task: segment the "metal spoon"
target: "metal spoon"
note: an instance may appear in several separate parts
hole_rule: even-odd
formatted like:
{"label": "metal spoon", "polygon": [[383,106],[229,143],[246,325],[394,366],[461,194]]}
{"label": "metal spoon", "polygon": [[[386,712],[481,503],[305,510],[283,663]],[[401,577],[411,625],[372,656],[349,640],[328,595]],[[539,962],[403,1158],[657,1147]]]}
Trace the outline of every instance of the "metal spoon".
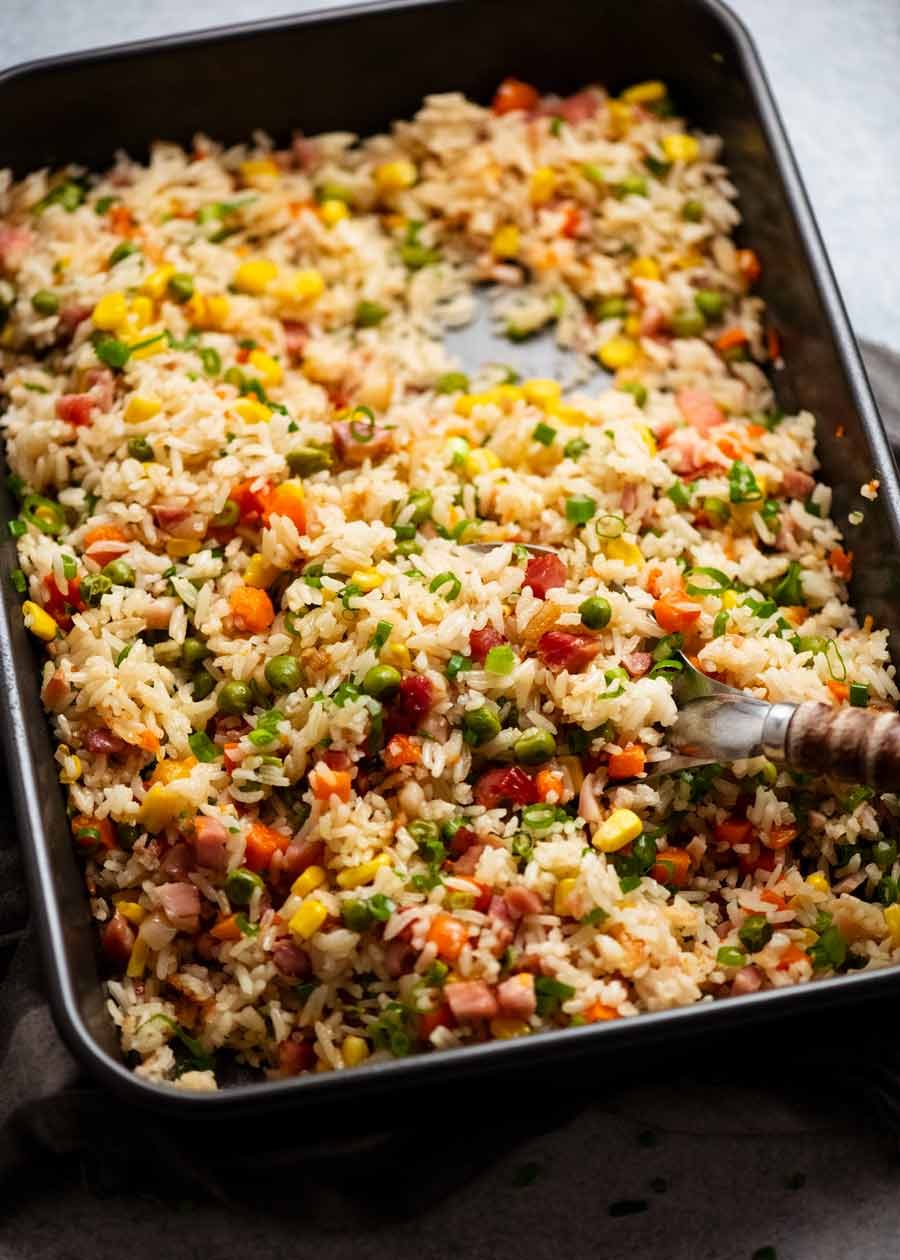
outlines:
{"label": "metal spoon", "polygon": [[[900,790],[900,714],[894,711],[874,711],[851,707],[838,708],[815,702],[767,702],[707,677],[678,652],[683,669],[671,680],[679,717],[665,734],[670,755],[649,765],[651,778],[700,764],[725,763],[760,756],[801,771],[829,774],[841,779],[870,785],[881,791]],[[463,544],[483,554],[505,544],[497,543]],[[555,554],[554,548],[521,543],[530,553]]]}

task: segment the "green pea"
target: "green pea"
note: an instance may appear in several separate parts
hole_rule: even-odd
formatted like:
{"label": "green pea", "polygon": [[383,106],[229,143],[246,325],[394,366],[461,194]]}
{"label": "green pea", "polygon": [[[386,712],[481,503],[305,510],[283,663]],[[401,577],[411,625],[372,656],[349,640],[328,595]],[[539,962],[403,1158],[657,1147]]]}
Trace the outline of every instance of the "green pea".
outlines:
{"label": "green pea", "polygon": [[435,845],[440,845],[440,830],[437,824],[431,820],[416,819],[408,824],[408,831],[419,849],[429,850]]}
{"label": "green pea", "polygon": [[410,494],[408,504],[413,510],[407,518],[410,524],[417,525],[422,524],[430,518],[433,507],[433,496],[429,490],[416,490]]}
{"label": "green pea", "polygon": [[192,667],[198,664],[211,653],[205,641],[197,637],[189,636],[183,641],[181,654],[183,663],[186,667]]}
{"label": "green pea", "polygon": [[648,391],[645,385],[638,381],[625,381],[617,384],[616,388],[621,392],[627,392],[633,395],[636,405],[640,408],[644,407],[648,398]]}
{"label": "green pea", "polygon": [[80,584],[80,595],[90,607],[98,607],[103,595],[112,589],[112,580],[102,574],[90,574],[83,578]]}
{"label": "green pea", "polygon": [[153,448],[147,439],[143,437],[134,437],[128,440],[127,447],[127,452],[130,457],[142,462],[151,462],[155,459]]}
{"label": "green pea", "polygon": [[696,337],[702,334],[706,326],[705,318],[699,310],[682,309],[673,315],[670,322],[672,331],[677,337]]}
{"label": "green pea", "polygon": [[389,698],[396,693],[400,686],[402,679],[400,672],[391,665],[378,664],[369,669],[363,678],[362,687],[363,692],[369,696],[381,699]]}
{"label": "green pea", "polygon": [[301,667],[296,658],[288,654],[282,654],[274,657],[267,661],[264,672],[266,680],[273,689],[278,692],[288,692],[296,690],[300,686],[302,675]]}
{"label": "green pea", "polygon": [[634,195],[644,197],[648,196],[648,185],[647,181],[643,176],[637,175],[630,175],[620,182],[617,191],[620,198],[630,195]]}
{"label": "green pea", "polygon": [[755,914],[747,917],[739,929],[738,935],[741,942],[750,953],[756,953],[763,949],[773,936],[773,928],[764,915],[760,914]]}
{"label": "green pea", "polygon": [[225,502],[222,509],[212,518],[211,524],[215,527],[230,527],[234,525],[238,522],[240,515],[239,506],[235,500],[228,498]]}
{"label": "green pea", "polygon": [[201,701],[207,698],[214,690],[216,685],[216,680],[210,672],[203,668],[201,668],[194,673],[192,683],[192,696],[195,701]]}
{"label": "green pea", "polygon": [[699,313],[709,320],[718,320],[722,316],[726,303],[725,295],[715,290],[701,289],[694,295],[694,303]]}
{"label": "green pea", "polygon": [[102,574],[109,579],[113,585],[131,587],[135,586],[135,573],[131,566],[125,561],[120,558],[107,563],[102,570]]}
{"label": "green pea", "polygon": [[684,202],[681,211],[681,216],[684,221],[691,222],[699,222],[703,220],[704,214],[704,207],[701,201],[694,199],[690,199]]}
{"label": "green pea", "polygon": [[497,736],[501,728],[501,723],[495,711],[485,705],[476,709],[467,711],[463,721],[465,737],[471,743],[476,746],[486,743]]}
{"label": "green pea", "polygon": [[628,305],[626,299],[622,297],[609,297],[599,301],[595,308],[595,313],[598,319],[602,320],[614,318],[624,318],[628,312]]}
{"label": "green pea", "polygon": [[723,946],[718,949],[716,957],[716,961],[718,965],[728,968],[741,967],[746,963],[746,955],[743,949],[733,946]]}
{"label": "green pea", "polygon": [[398,541],[394,554],[397,556],[407,558],[413,555],[421,554],[422,550],[422,546],[414,539]]}
{"label": "green pea", "polygon": [[657,848],[656,839],[643,832],[632,844],[632,852],[634,856],[641,864],[643,869],[648,869],[655,863],[657,856]]}
{"label": "green pea", "polygon": [[194,279],[186,273],[175,273],[170,277],[167,288],[168,294],[177,303],[186,303],[194,295]]}
{"label": "green pea", "polygon": [[353,900],[342,901],[340,909],[343,923],[349,930],[360,933],[365,931],[371,926],[372,920],[368,905],[364,900]]}
{"label": "green pea", "polygon": [[513,746],[513,752],[516,760],[524,764],[538,764],[544,762],[553,757],[556,751],[556,741],[552,733],[542,728],[531,728],[522,734]]}
{"label": "green pea", "polygon": [[882,836],[872,844],[872,860],[883,870],[893,865],[897,858],[898,848],[895,840]]}
{"label": "green pea", "polygon": [[333,465],[333,449],[329,446],[310,443],[296,448],[288,453],[285,458],[289,468],[296,476],[309,476],[328,469]]}
{"label": "green pea", "polygon": [[357,327],[364,328],[374,327],[380,324],[388,314],[387,308],[376,302],[361,299],[356,308],[354,320]]}
{"label": "green pea", "polygon": [[132,241],[126,240],[121,242],[113,249],[108,258],[107,262],[107,266],[111,268],[124,259],[136,253],[140,252],[140,248]]}
{"label": "green pea", "polygon": [[31,302],[33,309],[39,314],[45,316],[51,316],[56,314],[59,309],[59,299],[56,294],[49,290],[45,289],[40,289],[32,297]]}
{"label": "green pea", "polygon": [[264,882],[258,874],[246,868],[236,868],[228,873],[224,886],[227,897],[233,905],[245,906],[249,904],[255,891],[264,887]]}
{"label": "green pea", "polygon": [[580,604],[579,611],[583,624],[590,629],[603,629],[609,624],[612,614],[611,606],[608,600],[600,596],[590,596]]}
{"label": "green pea", "polygon": [[253,702],[253,694],[250,686],[245,682],[237,680],[230,680],[221,687],[218,697],[218,708],[219,712],[230,715],[241,715],[247,712]]}

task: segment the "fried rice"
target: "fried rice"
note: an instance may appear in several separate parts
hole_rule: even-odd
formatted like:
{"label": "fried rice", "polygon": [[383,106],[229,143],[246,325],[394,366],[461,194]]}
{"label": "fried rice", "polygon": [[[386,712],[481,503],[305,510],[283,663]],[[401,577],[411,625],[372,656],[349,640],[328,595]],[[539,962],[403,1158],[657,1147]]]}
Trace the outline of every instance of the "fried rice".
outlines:
{"label": "fried rice", "polygon": [[[452,93],[428,98],[414,119],[368,140],[337,132],[276,149],[265,134],[229,149],[199,135],[190,150],[158,142],[144,165],[122,153],[102,176],[71,168],[0,182],[3,414],[25,624],[46,648],[42,690],[107,971],[108,1009],[137,1074],[183,1087],[214,1090],[238,1064],[269,1077],[343,1069],[396,1056],[624,1017],[899,961],[897,798],[784,770],[761,758],[653,777],[676,713],[671,686],[682,648],[704,671],[762,698],[892,707],[898,695],[884,631],[857,622],[846,596],[852,565],[816,471],[813,416],[781,414],[772,391],[781,351],[755,287],[761,260],[731,239],[740,218],[717,137],[687,129],[661,83],[639,84],[615,98],[596,86],[562,100],[508,79],[488,109]],[[568,353],[566,379],[519,379],[503,364],[460,365],[442,338],[473,319],[486,292],[498,327],[514,343],[548,330]]]}

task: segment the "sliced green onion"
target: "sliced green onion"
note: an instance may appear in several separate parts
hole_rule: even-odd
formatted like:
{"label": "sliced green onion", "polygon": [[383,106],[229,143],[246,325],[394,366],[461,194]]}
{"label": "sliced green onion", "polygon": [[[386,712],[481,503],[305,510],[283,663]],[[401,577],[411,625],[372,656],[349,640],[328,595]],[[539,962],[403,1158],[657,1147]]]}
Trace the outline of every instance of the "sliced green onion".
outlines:
{"label": "sliced green onion", "polygon": [[572,439],[564,445],[563,452],[565,457],[577,461],[580,457],[589,447],[589,443],[581,437]]}
{"label": "sliced green onion", "polygon": [[517,659],[513,650],[509,645],[500,645],[490,648],[485,659],[484,667],[489,672],[504,676],[511,673],[517,663]]}
{"label": "sliced green onion", "polygon": [[10,580],[13,587],[19,595],[26,593],[27,588],[27,581],[23,570],[19,568],[15,568],[10,573]]}
{"label": "sliced green onion", "polygon": [[536,426],[532,433],[532,439],[547,447],[551,446],[557,434],[557,430],[543,422],[539,422]]}
{"label": "sliced green onion", "polygon": [[458,577],[451,572],[447,571],[436,576],[431,582],[428,589],[432,593],[437,593],[443,587],[449,585],[449,591],[443,594],[443,598],[448,602],[450,602],[458,597],[461,591],[461,583]]}
{"label": "sliced green onion", "polygon": [[379,620],[368,646],[369,648],[378,653],[387,642],[393,627],[393,623],[385,620]]}
{"label": "sliced green onion", "polygon": [[61,505],[50,499],[34,493],[26,496],[23,502],[21,514],[26,522],[34,526],[41,532],[50,536],[56,536],[62,533],[66,527],[66,521],[64,511]]}
{"label": "sliced green onion", "polygon": [[209,376],[216,376],[221,372],[222,364],[221,357],[218,351],[213,347],[201,347],[197,352],[200,358],[205,374]]}
{"label": "sliced green onion", "polygon": [[13,519],[8,522],[8,528],[10,536],[14,538],[21,538],[27,531],[27,527],[24,521],[17,519]]}
{"label": "sliced green onion", "polygon": [[[732,588],[732,580],[720,570],[705,566],[689,568],[684,575],[687,579],[686,592],[692,595],[718,595]],[[691,578],[694,574],[711,579],[716,584],[703,586],[691,582]]]}
{"label": "sliced green onion", "polygon": [[591,520],[596,513],[597,505],[594,499],[586,495],[577,495],[566,499],[565,510],[566,519],[571,523],[581,526]]}
{"label": "sliced green onion", "polygon": [[729,615],[724,609],[716,614],[713,623],[713,631],[712,638],[720,637],[725,634],[728,625]]}
{"label": "sliced green onion", "polygon": [[[376,427],[374,414],[370,408],[363,406],[356,406],[353,411],[350,422],[350,432],[355,441],[365,444],[372,440]],[[360,421],[356,417],[361,414],[365,421]]]}
{"label": "sliced green onion", "polygon": [[210,763],[216,761],[223,755],[221,749],[208,737],[204,731],[195,731],[188,738],[188,743],[191,751],[198,761],[204,763]]}
{"label": "sliced green onion", "polygon": [[849,685],[849,702],[851,706],[864,708],[868,706],[869,700],[869,689],[867,685],[859,682],[854,682]]}
{"label": "sliced green onion", "polygon": [[453,653],[448,661],[445,672],[448,679],[452,681],[456,679],[459,673],[473,669],[473,664],[472,659],[459,653]]}
{"label": "sliced green onion", "polygon": [[595,528],[598,536],[607,539],[618,538],[624,533],[626,526],[624,517],[618,514],[602,514],[595,523]]}
{"label": "sliced green onion", "polygon": [[440,394],[449,394],[468,391],[470,384],[469,376],[461,372],[448,372],[439,377],[435,383],[435,391]]}
{"label": "sliced green onion", "polygon": [[666,492],[667,496],[678,508],[688,508],[691,500],[691,488],[683,482],[679,480],[674,483]]}
{"label": "sliced green onion", "polygon": [[730,468],[728,477],[729,483],[729,500],[733,503],[753,502],[763,498],[762,491],[752,470],[743,461],[735,461]]}
{"label": "sliced green onion", "polygon": [[548,831],[556,820],[556,810],[554,806],[545,804],[538,804],[525,807],[521,814],[522,823],[528,830],[538,834]]}

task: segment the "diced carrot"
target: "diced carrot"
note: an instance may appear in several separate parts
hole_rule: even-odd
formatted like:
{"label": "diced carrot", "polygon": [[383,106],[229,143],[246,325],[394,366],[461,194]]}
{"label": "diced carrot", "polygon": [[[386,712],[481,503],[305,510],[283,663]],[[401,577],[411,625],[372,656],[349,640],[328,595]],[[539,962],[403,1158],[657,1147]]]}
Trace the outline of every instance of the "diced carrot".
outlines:
{"label": "diced carrot", "polygon": [[219,920],[210,930],[210,935],[218,940],[227,941],[233,941],[241,939],[242,933],[237,921],[237,914],[232,914]]}
{"label": "diced carrot", "polygon": [[620,1018],[618,1011],[614,1008],[597,1000],[583,1011],[583,1017],[586,1023],[614,1020]]}
{"label": "diced carrot", "polygon": [[229,600],[232,614],[237,628],[252,633],[261,633],[268,629],[275,617],[274,608],[266,591],[255,587],[241,586],[233,591]]}
{"label": "diced carrot", "polygon": [[155,756],[159,753],[160,747],[160,739],[158,735],[147,727],[143,728],[138,736],[138,745],[145,751],[149,752]]}
{"label": "diced carrot", "polygon": [[787,847],[797,838],[798,830],[796,826],[787,825],[773,827],[769,833],[761,833],[761,841],[769,849],[778,851]]}
{"label": "diced carrot", "polygon": [[670,597],[656,599],[654,606],[654,614],[659,625],[668,633],[684,632],[690,630],[701,614],[701,609],[699,605],[687,599],[677,600]]}
{"label": "diced carrot", "polygon": [[729,818],[717,824],[714,829],[714,835],[717,842],[726,844],[730,847],[740,844],[749,844],[753,834],[753,825],[748,819]]}
{"label": "diced carrot", "polygon": [[436,945],[439,956],[448,961],[456,961],[468,939],[468,928],[465,923],[451,915],[440,911],[433,919],[427,935],[427,940]]}
{"label": "diced carrot", "polygon": [[780,337],[778,332],[773,326],[769,326],[766,331],[766,341],[768,358],[773,361],[780,357],[781,349]]}
{"label": "diced carrot", "polygon": [[746,425],[745,430],[746,435],[753,440],[761,437],[768,431],[762,426],[751,422]]}
{"label": "diced carrot", "polygon": [[787,900],[773,889],[767,888],[760,893],[760,898],[770,904],[779,910],[783,910],[787,908],[788,904]]}
{"label": "diced carrot", "polygon": [[852,577],[853,567],[853,551],[847,552],[842,547],[834,547],[829,554],[829,565],[836,574],[845,581],[849,581]]}
{"label": "diced carrot", "polygon": [[580,208],[575,206],[568,206],[565,211],[561,232],[562,237],[572,238],[576,237],[581,229],[582,219],[582,213]]}
{"label": "diced carrot", "polygon": [[747,334],[743,329],[736,327],[732,327],[722,332],[716,339],[714,343],[716,349],[721,353],[745,344],[748,340]]}
{"label": "diced carrot", "polygon": [[518,110],[525,111],[532,111],[539,102],[539,95],[536,89],[531,85],[515,78],[509,77],[502,82],[497,90],[492,105],[492,109],[495,114],[504,114]]}
{"label": "diced carrot", "polygon": [[798,626],[807,620],[810,611],[802,605],[796,606],[784,606],[781,610],[783,615],[794,625]]}
{"label": "diced carrot", "polygon": [[623,779],[641,774],[644,770],[645,756],[643,747],[639,744],[629,744],[621,752],[610,755],[608,763],[608,778],[613,779]]}
{"label": "diced carrot", "polygon": [[748,285],[754,285],[761,275],[761,265],[758,257],[753,249],[738,249],[737,255],[738,270]]}
{"label": "diced carrot", "polygon": [[249,349],[242,347],[238,349],[235,357],[238,363],[246,363],[249,359]]}
{"label": "diced carrot", "polygon": [[781,970],[785,970],[795,963],[803,961],[809,961],[809,955],[793,942],[790,942],[786,948],[784,949],[777,965],[777,969]]}
{"label": "diced carrot", "polygon": [[264,506],[264,518],[267,524],[273,515],[286,516],[293,522],[300,534],[304,534],[306,530],[306,510],[304,490],[301,482],[297,480],[288,480],[278,485],[266,496]]}
{"label": "diced carrot", "polygon": [[717,447],[730,459],[734,460],[742,458],[747,453],[744,447],[731,437],[726,435],[720,438],[716,442]]}
{"label": "diced carrot", "polygon": [[253,871],[258,872],[268,869],[276,852],[285,850],[290,842],[289,837],[259,822],[254,822],[247,833],[244,861],[245,865]]}
{"label": "diced carrot", "polygon": [[676,848],[670,848],[663,851],[650,869],[649,876],[660,883],[678,888],[684,887],[688,880],[691,860],[687,850]]}
{"label": "diced carrot", "polygon": [[90,558],[102,567],[122,555],[123,549],[121,545],[116,545],[106,549],[98,544],[105,542],[120,544],[127,541],[124,531],[116,525],[99,525],[86,532],[84,539],[84,545],[85,551],[90,550]]}
{"label": "diced carrot", "polygon": [[262,488],[252,489],[257,479],[249,479],[236,484],[231,490],[229,496],[238,505],[241,523],[253,523],[262,517],[269,492],[269,484],[264,484]]}
{"label": "diced carrot", "polygon": [[430,1010],[422,1012],[419,1016],[417,1031],[419,1041],[427,1041],[433,1031],[439,1027],[452,1027],[453,1021],[452,1011],[447,1003],[442,1003]]}
{"label": "diced carrot", "polygon": [[840,703],[846,702],[849,697],[849,687],[846,683],[835,680],[829,679],[826,684],[834,699]]}
{"label": "diced carrot", "polygon": [[541,801],[546,801],[551,794],[555,794],[557,801],[561,801],[565,788],[565,781],[563,776],[559,771],[545,769],[536,774],[535,785]]}
{"label": "diced carrot", "polygon": [[112,206],[108,212],[109,227],[112,232],[121,236],[128,236],[132,234],[135,225],[133,216],[127,207],[118,204]]}
{"label": "diced carrot", "polygon": [[660,581],[662,574],[662,570],[654,566],[647,569],[645,573],[644,585],[649,593],[656,597],[660,596]]}
{"label": "diced carrot", "polygon": [[392,770],[405,765],[415,765],[421,760],[421,752],[419,746],[408,736],[401,734],[397,734],[390,739],[386,746],[383,759],[386,767]]}
{"label": "diced carrot", "polygon": [[[81,814],[72,817],[70,826],[76,843],[80,848],[89,849],[99,846],[108,851],[119,847],[114,826],[111,820],[107,817],[101,819]],[[93,834],[79,836],[79,832],[89,832]]]}
{"label": "diced carrot", "polygon": [[328,801],[332,795],[336,795],[341,801],[345,802],[349,800],[351,788],[351,771],[331,769],[324,761],[319,761],[310,773],[309,778],[310,787],[318,801]]}

